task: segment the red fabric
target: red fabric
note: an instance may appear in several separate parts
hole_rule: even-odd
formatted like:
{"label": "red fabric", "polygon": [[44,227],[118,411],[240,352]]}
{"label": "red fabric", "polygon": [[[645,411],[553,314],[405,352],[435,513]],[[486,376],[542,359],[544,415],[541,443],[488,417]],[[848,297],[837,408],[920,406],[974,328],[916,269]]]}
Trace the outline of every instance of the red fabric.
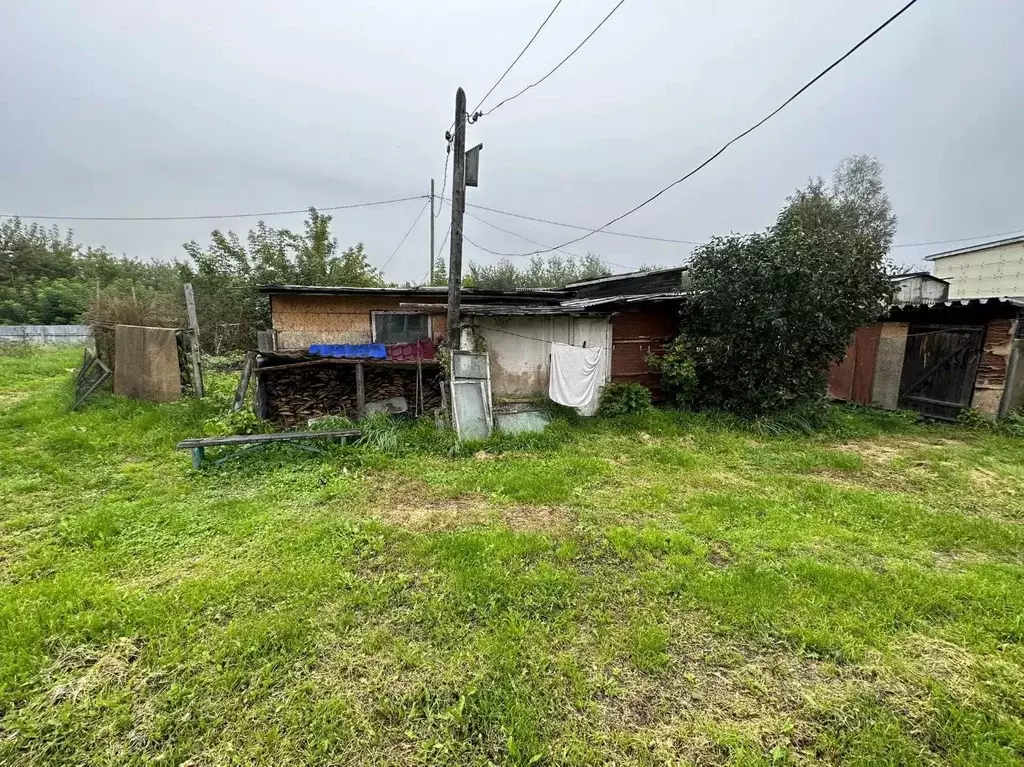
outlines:
{"label": "red fabric", "polygon": [[400,344],[392,344],[386,346],[387,358],[394,360],[414,360],[418,359],[427,360],[434,359],[436,352],[436,345],[431,339],[421,339],[415,342]]}

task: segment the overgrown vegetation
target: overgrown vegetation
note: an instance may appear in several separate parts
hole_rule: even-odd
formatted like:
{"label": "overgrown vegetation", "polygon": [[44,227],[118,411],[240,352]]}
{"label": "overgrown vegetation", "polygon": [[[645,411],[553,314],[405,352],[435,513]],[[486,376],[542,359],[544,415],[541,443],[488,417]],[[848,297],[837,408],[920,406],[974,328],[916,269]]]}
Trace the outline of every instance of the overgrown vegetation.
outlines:
{"label": "overgrown vegetation", "polygon": [[[469,287],[496,290],[505,290],[547,288],[559,288],[571,283],[607,276],[611,273],[598,256],[588,254],[580,258],[554,255],[545,258],[538,256],[532,257],[525,267],[520,267],[505,257],[490,265],[471,262],[464,276],[464,286]],[[436,266],[434,284],[447,284],[447,270],[444,262]]]}
{"label": "overgrown vegetation", "polygon": [[144,262],[125,257],[115,257],[103,248],[87,249],[74,242],[73,233],[10,219],[0,223],[0,324],[73,324],[78,322],[144,324],[173,327],[186,325],[182,283],[193,282],[204,349],[215,354],[254,347],[256,331],[269,326],[269,306],[255,288],[262,283],[371,286],[384,285],[381,273],[371,265],[362,243],[341,252],[330,230],[331,217],[311,208],[302,232],[271,228],[261,221],[243,240],[233,232],[213,231],[207,248],[193,241],[183,245],[189,260],[172,263]]}
{"label": "overgrown vegetation", "polygon": [[72,231],[62,232],[56,226],[48,228],[14,219],[0,221],[0,325],[41,324],[75,324],[81,322],[87,308],[98,292],[148,296],[173,290],[180,283],[173,265],[139,261],[124,257],[116,257],[103,248],[84,248],[75,242]]}
{"label": "overgrown vegetation", "polygon": [[605,386],[601,392],[598,411],[600,415],[610,417],[640,413],[647,411],[652,407],[651,391],[639,383],[610,383]]}
{"label": "overgrown vegetation", "polygon": [[540,434],[504,435],[448,453],[445,434],[426,421],[400,424],[396,453],[349,445],[321,457],[282,447],[196,472],[174,442],[198,434],[229,398],[236,376],[210,375],[212,398],[155,406],[102,395],[80,412],[65,411],[77,351],[0,358],[0,764],[651,764],[1016,765],[1024,758],[1024,558],[1024,465],[1020,439],[987,429],[921,424],[900,416],[855,408],[829,408],[829,428],[811,436],[740,428],[731,415],[653,410],[613,419],[560,420]]}
{"label": "overgrown vegetation", "polygon": [[715,238],[695,249],[689,272],[691,296],[685,307],[683,343],[687,354],[691,355],[699,382],[699,405],[754,416],[795,407],[824,393],[829,363],[842,357],[857,327],[876,320],[892,294],[886,256],[897,226],[881,181],[881,166],[873,159],[860,155],[841,163],[830,187],[818,178],[796,192],[767,232]]}

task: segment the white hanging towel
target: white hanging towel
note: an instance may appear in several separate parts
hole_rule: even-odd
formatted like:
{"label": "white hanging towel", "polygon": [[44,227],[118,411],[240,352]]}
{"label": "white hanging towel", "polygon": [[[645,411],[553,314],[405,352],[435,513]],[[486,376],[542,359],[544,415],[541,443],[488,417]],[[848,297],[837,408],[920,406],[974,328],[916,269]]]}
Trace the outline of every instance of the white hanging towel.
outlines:
{"label": "white hanging towel", "polygon": [[584,408],[595,399],[603,379],[602,372],[602,347],[584,348],[556,342],[552,342],[550,371],[549,394],[551,400],[560,404],[576,408]]}

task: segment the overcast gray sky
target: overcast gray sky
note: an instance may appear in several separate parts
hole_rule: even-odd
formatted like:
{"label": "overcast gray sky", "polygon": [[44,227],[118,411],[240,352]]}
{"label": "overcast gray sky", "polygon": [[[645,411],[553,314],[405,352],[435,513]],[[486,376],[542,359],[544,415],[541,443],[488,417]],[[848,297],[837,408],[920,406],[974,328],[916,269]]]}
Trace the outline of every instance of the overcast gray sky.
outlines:
{"label": "overcast gray sky", "polygon": [[[4,45],[0,47],[4,102],[0,131],[0,212],[30,215],[135,216],[251,212],[338,205],[426,193],[432,175],[442,184],[445,130],[453,118],[455,86],[465,86],[471,109],[519,51],[553,5],[553,0],[441,0],[178,2],[9,0],[3,4]],[[548,81],[469,127],[467,146],[483,142],[481,185],[468,194],[471,203],[576,224],[599,226],[693,167],[730,137],[761,117],[898,8],[904,0],[628,0],[586,46]],[[1024,154],[1020,151],[1024,121],[1024,4],[1018,0],[923,0],[767,125],[736,145],[701,173],[613,228],[686,241],[769,225],[787,194],[812,174],[828,175],[843,156],[863,152],[878,156],[900,225],[897,245],[1024,229]],[[215,222],[75,222],[78,240],[141,258],[181,258],[183,241],[205,241],[215,226],[246,232],[256,219]],[[616,0],[566,0],[485,108],[544,73],[579,42]],[[377,266],[391,253],[423,204],[415,202],[335,213],[334,230],[343,246],[363,240]],[[624,265],[679,263],[690,247],[597,235],[568,249]],[[389,279],[418,281],[426,272],[428,227],[425,214],[387,269]],[[551,246],[570,238],[571,230],[470,210],[494,223]],[[466,235],[494,251],[530,251],[530,244],[468,218]],[[948,246],[898,248],[895,257],[908,263]],[[302,215],[266,219],[275,226],[299,227]],[[466,258],[480,262],[497,260],[466,243]],[[451,217],[447,207],[437,221],[439,242]]]}

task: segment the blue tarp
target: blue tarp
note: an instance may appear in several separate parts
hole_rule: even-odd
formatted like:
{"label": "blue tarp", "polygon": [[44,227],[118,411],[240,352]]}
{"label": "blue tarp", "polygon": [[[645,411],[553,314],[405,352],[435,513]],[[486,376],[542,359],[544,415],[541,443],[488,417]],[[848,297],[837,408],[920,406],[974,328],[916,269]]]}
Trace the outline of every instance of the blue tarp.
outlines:
{"label": "blue tarp", "polygon": [[309,353],[318,356],[341,358],[365,358],[382,359],[386,358],[386,349],[384,344],[316,344],[309,347]]}

